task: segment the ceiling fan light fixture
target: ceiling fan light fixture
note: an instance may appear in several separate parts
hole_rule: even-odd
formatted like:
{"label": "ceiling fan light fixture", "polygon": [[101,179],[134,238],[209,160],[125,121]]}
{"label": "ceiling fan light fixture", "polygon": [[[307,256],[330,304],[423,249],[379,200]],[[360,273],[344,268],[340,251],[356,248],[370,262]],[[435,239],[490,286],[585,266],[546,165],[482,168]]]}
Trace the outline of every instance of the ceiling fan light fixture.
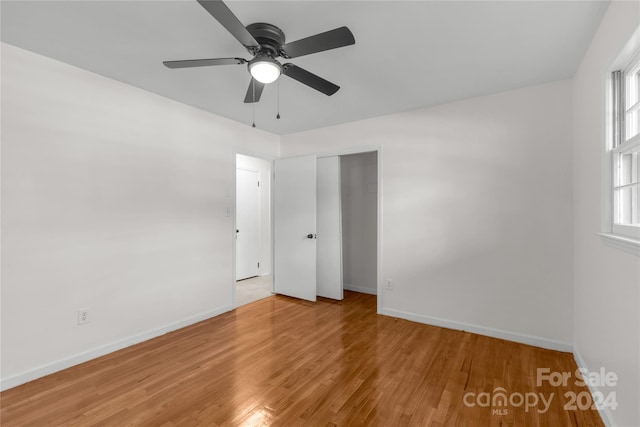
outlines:
{"label": "ceiling fan light fixture", "polygon": [[265,84],[271,83],[277,80],[281,74],[282,68],[279,62],[267,56],[258,56],[249,62],[248,68],[253,78],[259,82]]}

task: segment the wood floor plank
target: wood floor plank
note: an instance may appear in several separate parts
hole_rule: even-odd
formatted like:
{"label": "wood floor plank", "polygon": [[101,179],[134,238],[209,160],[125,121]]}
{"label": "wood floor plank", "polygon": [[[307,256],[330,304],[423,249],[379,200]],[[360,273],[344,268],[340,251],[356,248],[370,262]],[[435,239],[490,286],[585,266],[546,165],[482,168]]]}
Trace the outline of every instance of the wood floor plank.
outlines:
{"label": "wood floor plank", "polygon": [[[321,299],[314,304],[281,296],[269,297],[216,317],[0,393],[0,422],[3,427],[46,426],[347,426],[363,425],[406,426],[603,426],[596,410],[566,411],[564,393],[587,391],[571,383],[558,387],[536,385],[536,368],[549,368],[554,372],[576,372],[572,355],[463,332],[445,329],[377,315],[375,296],[346,292],[342,302]],[[555,396],[548,412],[512,406],[498,407],[465,404],[465,395],[491,394],[500,387],[510,393],[541,393]]]}

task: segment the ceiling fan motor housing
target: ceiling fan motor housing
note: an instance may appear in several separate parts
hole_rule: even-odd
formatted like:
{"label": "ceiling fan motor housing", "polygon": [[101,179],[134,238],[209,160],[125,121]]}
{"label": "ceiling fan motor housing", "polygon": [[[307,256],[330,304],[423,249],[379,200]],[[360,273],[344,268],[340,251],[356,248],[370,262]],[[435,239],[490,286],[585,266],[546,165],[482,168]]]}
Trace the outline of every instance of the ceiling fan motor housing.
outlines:
{"label": "ceiling fan motor housing", "polygon": [[268,55],[273,58],[281,56],[281,46],[285,44],[285,34],[281,29],[271,24],[265,23],[254,23],[247,26],[246,28],[249,32],[260,45],[260,48],[256,51],[250,52],[255,55],[260,53]]}

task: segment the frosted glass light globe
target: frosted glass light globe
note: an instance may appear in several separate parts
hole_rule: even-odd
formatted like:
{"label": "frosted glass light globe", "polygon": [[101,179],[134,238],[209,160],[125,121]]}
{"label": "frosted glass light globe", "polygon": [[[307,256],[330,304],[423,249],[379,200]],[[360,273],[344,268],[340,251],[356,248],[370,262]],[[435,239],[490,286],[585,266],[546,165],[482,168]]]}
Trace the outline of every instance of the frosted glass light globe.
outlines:
{"label": "frosted glass light globe", "polygon": [[263,84],[268,84],[273,82],[278,79],[281,73],[281,68],[277,63],[266,60],[259,60],[249,65],[249,70],[254,79]]}

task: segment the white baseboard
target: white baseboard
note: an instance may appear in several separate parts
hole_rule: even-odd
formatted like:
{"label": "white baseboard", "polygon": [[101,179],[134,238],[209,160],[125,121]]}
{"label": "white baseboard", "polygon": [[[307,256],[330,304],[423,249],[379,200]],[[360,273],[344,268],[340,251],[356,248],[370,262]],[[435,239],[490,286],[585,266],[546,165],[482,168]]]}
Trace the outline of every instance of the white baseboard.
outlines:
{"label": "white baseboard", "polygon": [[343,287],[344,290],[354,291],[356,292],[374,295],[377,295],[377,289],[373,289],[368,287],[353,285],[344,284]]}
{"label": "white baseboard", "polygon": [[420,323],[456,330],[461,330],[478,334],[507,340],[526,344],[538,347],[566,352],[573,352],[573,345],[570,343],[535,336],[492,328],[444,319],[396,310],[383,308],[381,314],[404,319]]}
{"label": "white baseboard", "polygon": [[219,315],[233,309],[232,305],[228,305],[214,310],[203,313],[157,328],[133,335],[127,337],[71,356],[60,360],[56,361],[0,379],[0,392],[59,371],[88,361],[159,336],[182,328]]}
{"label": "white baseboard", "polygon": [[[600,415],[604,423],[608,427],[615,427],[616,425],[612,414],[610,408],[606,407],[598,410]],[[579,353],[578,349],[574,349],[574,358],[578,367],[589,372],[590,372],[584,360]],[[595,392],[599,391],[599,387],[588,384],[587,385],[592,396],[593,396]]]}

